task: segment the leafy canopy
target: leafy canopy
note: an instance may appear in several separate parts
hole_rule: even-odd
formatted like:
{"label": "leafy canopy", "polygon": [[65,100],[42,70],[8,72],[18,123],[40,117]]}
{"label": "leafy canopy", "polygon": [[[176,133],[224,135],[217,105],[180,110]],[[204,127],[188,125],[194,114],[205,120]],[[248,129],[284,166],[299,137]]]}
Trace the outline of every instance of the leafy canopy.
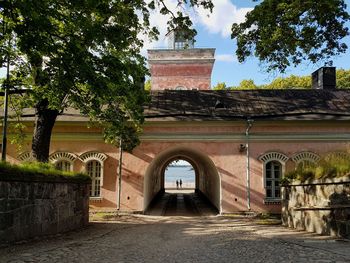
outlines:
{"label": "leafy canopy", "polygon": [[245,22],[238,24],[234,23],[232,27],[232,38],[237,40],[237,49],[236,54],[240,62],[245,61],[249,56],[254,55],[263,63],[267,65],[267,71],[277,70],[283,73],[288,66],[292,65],[296,66],[305,60],[315,63],[321,60],[325,61],[326,65],[332,65],[331,57],[345,52],[348,46],[341,40],[348,35],[349,31],[345,24],[349,19],[344,0],[262,0],[264,1],[254,0],[262,3],[255,6],[253,10],[247,14]]}
{"label": "leafy canopy", "polygon": [[[242,80],[238,86],[227,87],[225,83],[220,83],[221,87],[226,87],[222,89],[235,89],[239,90],[256,89],[311,89],[311,75],[303,76],[299,76],[291,75],[287,77],[278,77],[274,79],[269,83],[264,85],[256,85],[253,80]],[[337,87],[339,89],[350,89],[350,70],[339,69],[336,71]],[[215,89],[218,85],[212,88]]]}
{"label": "leafy canopy", "polygon": [[146,81],[144,85],[144,89],[149,92],[151,89],[151,80],[149,79],[147,80]]}
{"label": "leafy canopy", "polygon": [[211,88],[214,90],[223,90],[227,89],[226,83],[222,82],[217,83],[214,87]]}
{"label": "leafy canopy", "polygon": [[[38,109],[43,105],[48,109],[63,113],[65,109],[70,107],[78,109],[82,114],[89,116],[91,120],[99,121],[105,129],[105,139],[109,142],[116,143],[120,137],[131,143],[125,149],[132,149],[138,142],[137,136],[143,121],[143,111],[142,106],[147,98],[144,88],[144,78],[148,73],[145,63],[145,59],[140,53],[143,43],[142,37],[157,38],[158,30],[150,26],[149,18],[152,11],[156,9],[165,15],[171,15],[168,24],[169,29],[180,28],[190,35],[195,35],[195,30],[191,29],[192,23],[189,17],[180,11],[176,12],[168,8],[163,0],[147,1],[93,0],[38,0],[34,1],[18,0],[10,1],[0,1],[1,44],[0,53],[0,67],[6,66],[7,51],[11,51],[11,62],[14,68],[11,73],[11,78],[32,91],[23,100],[27,103],[22,107],[33,107]],[[202,7],[212,9],[213,5],[210,0],[179,0],[178,5],[186,7]]]}

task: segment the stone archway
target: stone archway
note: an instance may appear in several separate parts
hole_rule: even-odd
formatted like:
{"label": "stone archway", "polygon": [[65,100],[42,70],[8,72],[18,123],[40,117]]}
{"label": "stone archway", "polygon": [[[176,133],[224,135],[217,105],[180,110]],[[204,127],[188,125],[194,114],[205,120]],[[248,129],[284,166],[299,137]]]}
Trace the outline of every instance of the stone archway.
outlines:
{"label": "stone archway", "polygon": [[197,150],[184,146],[176,146],[159,153],[153,160],[147,168],[144,179],[144,211],[146,211],[154,198],[160,193],[164,192],[164,171],[169,163],[176,159],[180,159],[188,161],[191,164],[195,171],[196,177],[196,184],[195,186],[196,190],[202,194],[216,207],[219,212],[221,211],[221,183],[219,174],[214,164],[210,158],[203,153]]}

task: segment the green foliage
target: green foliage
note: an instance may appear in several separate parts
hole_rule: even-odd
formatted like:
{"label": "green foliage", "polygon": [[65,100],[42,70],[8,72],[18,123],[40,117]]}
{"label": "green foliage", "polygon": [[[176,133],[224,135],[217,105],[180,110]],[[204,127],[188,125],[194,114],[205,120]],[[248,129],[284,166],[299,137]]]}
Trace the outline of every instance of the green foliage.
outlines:
{"label": "green foliage", "polygon": [[[69,107],[79,109],[81,113],[100,123],[104,128],[106,140],[113,143],[119,140],[118,136],[122,136],[128,145],[128,150],[138,144],[137,135],[143,122],[143,106],[147,98],[143,83],[148,71],[145,65],[145,59],[140,53],[144,37],[157,38],[158,30],[150,26],[149,16],[156,8],[161,14],[170,15],[168,30],[179,28],[189,37],[195,35],[196,31],[191,29],[192,23],[188,15],[180,11],[175,13],[169,9],[163,0],[145,1],[120,1],[102,0],[88,1],[64,0],[60,1],[52,0],[13,0],[11,1],[0,1],[0,67],[5,66],[8,57],[13,67],[11,74],[11,83],[19,83],[32,91],[21,99],[25,107],[35,107],[37,116],[46,112],[61,113]],[[212,10],[214,4],[209,0],[178,0],[179,6],[185,8],[200,7]],[[37,145],[45,145],[45,153],[40,155],[40,159],[47,160],[48,148],[39,132],[33,143],[32,150],[43,149]],[[49,121],[35,124],[50,127]],[[52,114],[53,122],[57,115]]]}
{"label": "green foliage", "polygon": [[257,86],[252,79],[248,79],[250,80],[242,80],[238,86],[234,86],[228,87],[225,82],[220,82],[215,86],[212,88],[215,90],[246,90],[257,89],[261,87],[259,86]]}
{"label": "green foliage", "polygon": [[14,122],[10,123],[8,131],[11,135],[10,134],[9,139],[10,143],[15,145],[16,147],[17,152],[22,152],[24,144],[24,142],[26,138],[25,130],[27,128],[25,124],[21,122]]}
{"label": "green foliage", "polygon": [[339,68],[336,72],[336,74],[337,88],[342,89],[350,89],[350,70],[340,69]]}
{"label": "green foliage", "polygon": [[16,145],[17,151],[18,152],[22,152],[22,151],[26,137],[25,130],[26,132],[27,126],[21,121],[22,119],[22,113],[28,102],[28,101],[24,100],[24,97],[21,95],[15,94],[17,95],[13,95],[9,96],[9,106],[11,114],[9,116],[11,120],[14,120],[8,124],[8,131],[10,135],[9,138],[10,143]]}
{"label": "green foliage", "polygon": [[226,83],[222,82],[218,82],[217,85],[216,85],[211,89],[216,90],[226,90],[228,87],[227,88]]}
{"label": "green foliage", "polygon": [[336,177],[343,176],[350,172],[350,154],[346,153],[331,153],[321,160],[318,167],[316,168],[315,175],[316,178],[332,177]]}
{"label": "green foliage", "polygon": [[[267,89],[307,89],[311,88],[311,77],[310,75],[304,76],[299,76],[291,75],[285,78],[279,77],[275,79],[271,82],[269,84],[258,86],[258,88]],[[345,89],[350,88],[350,70],[338,69],[337,71],[336,69],[337,88],[340,89]]]}
{"label": "green foliage", "polygon": [[150,91],[151,89],[151,80],[149,79],[145,82],[144,87],[144,88],[146,91]]}
{"label": "green foliage", "polygon": [[[253,80],[242,80],[238,86],[229,87],[224,83],[218,83],[213,89],[219,90],[220,89],[235,89],[239,90],[256,89],[311,89],[311,75],[303,76],[299,76],[291,75],[285,78],[281,77],[277,77],[269,83],[264,85],[256,85]],[[339,69],[336,71],[337,77],[337,89],[350,89],[350,70]]]}
{"label": "green foliage", "polygon": [[[181,29],[184,38],[189,39],[193,39],[196,34],[197,33],[195,29],[191,28],[193,24],[190,18],[186,13],[187,12],[176,11],[169,9],[166,3],[168,1],[160,0],[154,0],[150,1],[137,1],[142,3],[149,9],[153,10],[158,7],[161,14],[166,15],[170,15],[171,19],[168,22],[168,30],[177,29]],[[199,7],[212,11],[214,6],[211,0],[177,0],[177,6],[181,8],[178,10],[186,10],[189,6],[190,8]],[[134,4],[128,4],[131,5],[136,5]],[[148,18],[147,21],[148,23]]]}
{"label": "green foliage", "polygon": [[278,77],[268,84],[263,86],[262,88],[269,89],[289,89],[296,88],[300,89],[301,88],[306,89],[311,88],[311,76],[298,76],[292,75],[285,78]]}
{"label": "green foliage", "polygon": [[267,71],[278,70],[283,73],[288,66],[292,65],[296,66],[305,60],[315,63],[324,60],[328,65],[332,64],[331,58],[336,55],[343,53],[347,50],[347,45],[341,40],[349,34],[348,29],[345,24],[350,17],[346,10],[346,5],[344,0],[330,0],[310,1],[288,0],[264,0],[246,15],[246,21],[240,24],[233,24],[231,37],[237,40],[237,49],[236,53],[239,61],[242,62],[252,55],[256,56],[260,61],[267,64]]}
{"label": "green foliage", "polygon": [[255,82],[251,79],[247,80],[242,80],[239,85],[238,87],[235,87],[236,89],[247,90],[257,89],[259,87],[254,83]]}
{"label": "green foliage", "polygon": [[340,153],[336,152],[335,153],[331,153],[326,156],[319,161],[317,165],[309,165],[305,166],[301,165],[299,166],[293,171],[288,172],[285,176],[282,183],[286,184],[293,180],[297,180],[304,181],[310,179],[320,179],[327,178],[340,177],[350,174],[350,154],[345,152]]}
{"label": "green foliage", "polygon": [[73,180],[86,182],[90,182],[91,178],[87,175],[83,173],[65,172],[57,170],[53,165],[48,163],[32,162],[25,162],[19,165],[10,164],[6,162],[0,162],[0,177],[5,176],[9,176],[13,177],[20,176],[28,176],[43,175],[50,178],[61,177]]}

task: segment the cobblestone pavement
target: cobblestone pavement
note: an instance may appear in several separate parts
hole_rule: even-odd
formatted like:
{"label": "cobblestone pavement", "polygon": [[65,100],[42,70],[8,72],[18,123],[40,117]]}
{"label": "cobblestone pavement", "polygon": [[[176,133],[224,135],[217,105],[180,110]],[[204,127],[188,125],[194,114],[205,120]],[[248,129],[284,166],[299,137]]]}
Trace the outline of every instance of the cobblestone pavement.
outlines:
{"label": "cobblestone pavement", "polygon": [[323,237],[303,232],[294,231],[280,226],[267,226],[257,225],[253,219],[218,216],[204,217],[171,217],[132,215],[124,215],[107,222],[94,222],[86,229],[40,240],[33,241],[0,249],[0,262],[12,263],[29,262],[87,262],[91,263],[118,262],[247,262],[350,262],[350,242],[338,242],[327,237]]}

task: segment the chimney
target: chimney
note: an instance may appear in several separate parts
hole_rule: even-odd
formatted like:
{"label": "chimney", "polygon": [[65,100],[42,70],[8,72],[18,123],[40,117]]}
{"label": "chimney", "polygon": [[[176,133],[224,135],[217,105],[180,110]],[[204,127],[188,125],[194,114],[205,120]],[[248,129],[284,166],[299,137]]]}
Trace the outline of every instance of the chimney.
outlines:
{"label": "chimney", "polygon": [[322,67],[312,73],[312,88],[315,89],[322,89],[331,90],[336,89],[336,68],[334,67]]}

